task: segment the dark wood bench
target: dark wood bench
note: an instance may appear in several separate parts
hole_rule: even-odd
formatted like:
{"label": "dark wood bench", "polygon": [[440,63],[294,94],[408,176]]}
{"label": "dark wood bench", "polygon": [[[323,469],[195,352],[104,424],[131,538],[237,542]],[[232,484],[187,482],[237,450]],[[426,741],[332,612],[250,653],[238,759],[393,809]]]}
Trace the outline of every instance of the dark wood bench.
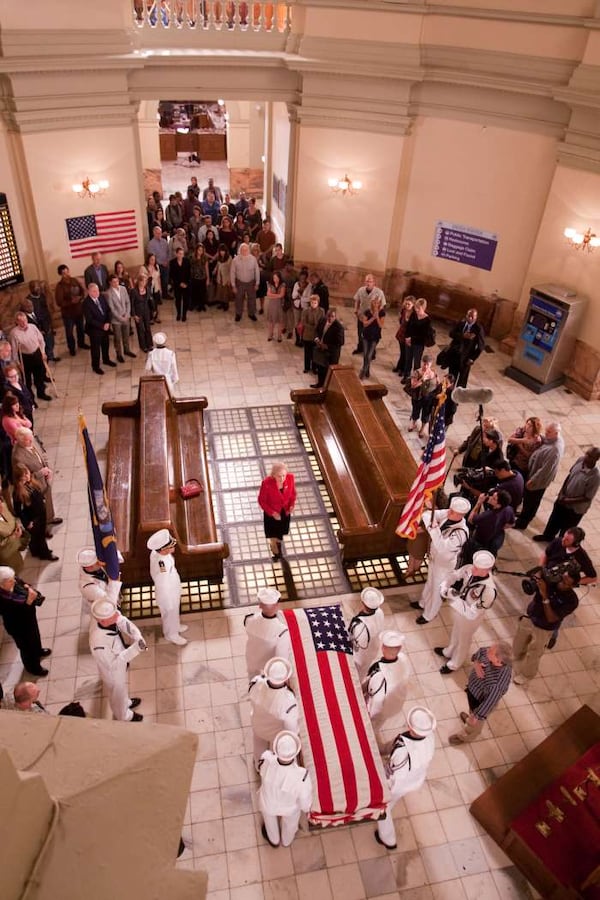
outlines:
{"label": "dark wood bench", "polygon": [[302,420],[315,453],[340,526],[338,536],[344,561],[395,554],[405,551],[406,542],[394,533],[416,472],[417,465],[383,401],[388,389],[383,385],[363,385],[352,367],[338,365],[330,367],[324,387],[319,390],[308,389],[296,390],[291,393],[298,417]]}
{"label": "dark wood bench", "polygon": [[[150,584],[147,539],[156,530],[167,527],[177,539],[176,564],[182,579],[204,578],[223,579],[223,559],[229,556],[229,547],[218,540],[214,516],[204,437],[203,411],[207,406],[207,398],[174,399],[163,376],[144,376],[140,380],[137,400],[128,402],[103,403],[102,412],[109,417],[110,426],[108,450],[106,487],[120,550],[123,555],[122,576],[125,584]],[[179,487],[190,478],[198,479],[204,488],[199,496],[186,500],[181,497]]]}

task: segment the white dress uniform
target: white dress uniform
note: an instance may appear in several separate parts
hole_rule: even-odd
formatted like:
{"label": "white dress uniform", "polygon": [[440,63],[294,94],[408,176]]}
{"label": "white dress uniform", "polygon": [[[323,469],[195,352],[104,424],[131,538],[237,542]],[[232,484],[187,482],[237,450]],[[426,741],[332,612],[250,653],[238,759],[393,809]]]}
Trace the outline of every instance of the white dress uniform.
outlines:
{"label": "white dress uniform", "polygon": [[179,632],[181,627],[180,618],[181,579],[175,565],[173,553],[161,554],[155,550],[150,551],[150,575],[155,587],[155,598],[160,610],[164,637],[168,640],[178,643],[183,642]]}
{"label": "white dress uniform", "polygon": [[266,617],[260,609],[247,615],[244,620],[244,625],[247,635],[246,652],[246,661],[249,680],[261,673],[269,660],[274,657],[290,658],[291,648],[288,628],[283,617],[278,613],[273,617]]}
{"label": "white dress uniform", "polygon": [[164,375],[168,384],[169,388],[173,388],[178,382],[179,378],[175,352],[163,346],[164,347],[155,347],[148,353],[145,367],[145,371],[157,375]]}
{"label": "white dress uniform", "polygon": [[[280,762],[276,754],[270,750],[266,750],[261,756],[259,764],[261,779],[261,786],[258,792],[258,806],[263,818],[267,835],[272,844],[281,844],[286,847],[291,844],[297,831],[301,813],[310,811],[313,791],[311,778],[309,772],[295,761],[285,765]],[[281,833],[279,826],[278,817],[281,817]]]}
{"label": "white dress uniform", "polygon": [[[472,576],[473,565],[469,564],[453,572],[442,586],[442,591],[447,598],[452,612],[453,623],[449,645],[442,650],[449,669],[456,670],[462,666],[469,654],[472,639],[486,610],[492,606],[497,595],[493,577],[490,571],[486,576]],[[461,586],[454,589],[452,585],[462,582]]]}
{"label": "white dress uniform", "polygon": [[410,672],[410,668],[407,655],[401,651],[395,661],[380,659],[369,668],[365,686],[365,690],[367,709],[375,729],[379,730],[391,719],[401,713],[406,696]]}
{"label": "white dress uniform", "polygon": [[383,610],[379,608],[371,612],[363,609],[351,618],[348,627],[348,634],[353,650],[353,658],[356,665],[361,683],[366,679],[369,668],[375,661],[379,651],[381,634],[385,628],[385,618]]}
{"label": "white dress uniform", "polygon": [[423,610],[423,616],[427,621],[431,621],[438,615],[442,602],[440,591],[441,584],[455,568],[458,555],[463,545],[469,537],[469,531],[464,519],[451,523],[442,530],[439,526],[448,519],[448,510],[435,510],[433,518],[438,527],[431,527],[431,512],[423,516],[423,522],[431,538],[428,578],[423,590],[419,603]]}
{"label": "white dress uniform", "polygon": [[[89,635],[91,653],[95,660],[104,686],[108,694],[112,712],[115,719],[125,721],[132,720],[133,712],[130,708],[131,700],[128,693],[127,674],[127,663],[138,655],[146,645],[140,630],[126,616],[120,615],[114,625],[104,626],[94,620]],[[131,643],[128,646],[121,636],[123,633]]]}
{"label": "white dress uniform", "polygon": [[408,793],[419,789],[424,783],[430,763],[433,757],[435,748],[435,736],[433,732],[424,737],[414,735],[410,732],[404,732],[398,736],[394,742],[387,767],[388,781],[390,789],[390,797],[386,809],[386,817],[377,821],[377,832],[383,843],[389,847],[394,847],[396,843],[395,827],[392,812],[394,806],[398,800]]}
{"label": "white dress uniform", "polygon": [[270,687],[266,675],[258,675],[251,680],[249,688],[249,697],[251,705],[251,722],[254,739],[254,760],[256,766],[264,751],[268,749],[276,735],[283,730],[290,731],[297,735],[299,728],[299,716],[298,707],[295,695],[285,684],[279,687]]}

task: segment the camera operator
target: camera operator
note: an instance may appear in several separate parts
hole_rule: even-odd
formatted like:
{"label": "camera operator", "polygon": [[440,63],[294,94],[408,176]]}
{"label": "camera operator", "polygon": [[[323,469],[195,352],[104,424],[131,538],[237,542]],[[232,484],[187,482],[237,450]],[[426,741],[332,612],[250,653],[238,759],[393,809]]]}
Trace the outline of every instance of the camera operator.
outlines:
{"label": "camera operator", "polygon": [[498,420],[494,417],[484,416],[481,421],[481,427],[478,422],[466,439],[458,446],[458,452],[463,453],[462,468],[474,468],[483,465],[481,436],[483,431],[483,445],[485,449],[484,455],[488,461],[491,457],[501,458],[502,452],[503,436],[499,428]]}
{"label": "camera operator", "polygon": [[496,556],[504,542],[506,529],[514,526],[515,518],[510,495],[506,490],[494,489],[485,494],[480,494],[474,507],[468,517],[468,524],[474,529],[463,551],[462,558],[463,565],[472,561],[473,553],[480,549],[488,550]]}
{"label": "camera operator", "polygon": [[575,561],[583,574],[579,579],[579,585],[591,584],[597,582],[597,572],[589,556],[581,544],[585,537],[585,530],[578,526],[574,526],[566,531],[562,537],[555,538],[547,547],[540,561],[541,567],[553,567],[571,560]]}
{"label": "camera operator", "polygon": [[43,677],[47,676],[49,671],[40,665],[40,659],[50,655],[52,650],[42,647],[36,612],[36,607],[41,605],[45,598],[38,591],[16,577],[13,569],[7,566],[0,566],[0,614],[3,618],[5,630],[13,639],[19,650],[24,667],[30,674]]}
{"label": "camera operator", "polygon": [[513,510],[517,509],[522,500],[524,488],[523,477],[520,472],[513,471],[509,462],[503,457],[491,464],[491,473],[486,466],[486,478],[473,478],[467,473],[461,480],[461,493],[468,497],[477,497],[482,493],[489,493],[493,490],[504,490],[509,493]]}
{"label": "camera operator", "polygon": [[577,609],[579,601],[574,588],[579,582],[578,567],[574,564],[563,571],[558,581],[550,580],[546,570],[541,570],[532,576],[534,594],[525,614],[520,616],[513,644],[513,681],[517,684],[525,684],[537,674],[540,660],[545,650],[554,646],[557,633],[564,619]]}

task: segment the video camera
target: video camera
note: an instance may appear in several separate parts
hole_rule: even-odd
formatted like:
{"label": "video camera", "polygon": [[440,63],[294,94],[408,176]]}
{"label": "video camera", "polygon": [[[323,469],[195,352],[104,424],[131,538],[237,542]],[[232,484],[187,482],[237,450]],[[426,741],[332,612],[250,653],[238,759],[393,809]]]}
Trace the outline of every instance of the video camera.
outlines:
{"label": "video camera", "polygon": [[455,486],[462,486],[463,481],[476,490],[486,493],[493,485],[495,481],[493,470],[486,467],[474,468],[464,467],[460,467],[454,475],[453,478]]}
{"label": "video camera", "polygon": [[545,566],[537,566],[525,573],[526,576],[521,583],[524,593],[530,596],[535,594],[537,590],[539,580],[543,580],[548,587],[556,587],[560,582],[565,573],[569,575],[577,586],[581,576],[581,571],[579,566],[575,560],[569,560],[549,567]]}

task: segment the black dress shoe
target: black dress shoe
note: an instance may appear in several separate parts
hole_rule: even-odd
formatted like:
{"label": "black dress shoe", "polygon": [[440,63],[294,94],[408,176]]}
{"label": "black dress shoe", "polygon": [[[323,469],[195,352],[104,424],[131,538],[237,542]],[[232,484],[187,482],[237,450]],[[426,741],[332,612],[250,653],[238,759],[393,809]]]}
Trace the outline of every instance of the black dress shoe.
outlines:
{"label": "black dress shoe", "polygon": [[55,357],[53,357],[48,360],[51,362],[57,363],[62,360],[60,359],[62,358]]}
{"label": "black dress shoe", "polygon": [[133,716],[131,721],[135,722],[139,722],[143,720],[143,715],[135,712],[134,711]]}
{"label": "black dress shoe", "polygon": [[63,523],[63,519],[60,517],[55,517],[47,524],[54,525],[58,525]]}
{"label": "black dress shoe", "polygon": [[323,386],[318,383],[315,383],[310,385],[310,387],[314,389],[319,389]]}
{"label": "black dress shoe", "polygon": [[542,534],[538,535],[533,536],[533,541],[536,542],[542,542],[549,543],[551,539]]}
{"label": "black dress shoe", "polygon": [[50,553],[44,556],[38,557],[42,560],[49,561],[58,561],[59,557],[54,554],[50,552]]}
{"label": "black dress shoe", "polygon": [[80,349],[84,349],[87,350],[91,349],[91,345],[86,343],[84,343],[78,345]]}
{"label": "black dress shoe", "polygon": [[53,398],[45,393],[40,393],[38,392],[37,397],[41,400],[50,402]]}
{"label": "black dress shoe", "polygon": [[528,526],[524,522],[520,522],[517,520],[514,525],[513,528],[516,530],[525,530]]}
{"label": "black dress shoe", "polygon": [[116,358],[119,363],[124,363],[125,361],[124,357],[122,355],[118,354]]}
{"label": "black dress shoe", "polygon": [[268,836],[264,823],[261,827],[261,833],[263,837],[268,843],[271,847],[276,848],[280,846],[278,843],[273,843]]}
{"label": "black dress shoe", "polygon": [[30,674],[41,678],[45,677],[49,674],[48,670],[40,666],[36,669],[32,670],[30,670]]}
{"label": "black dress shoe", "polygon": [[413,601],[409,604],[411,608],[416,609],[423,609],[418,601]]}
{"label": "black dress shoe", "polygon": [[423,615],[421,615],[415,620],[417,625],[422,625],[427,624],[429,621],[425,619]]}
{"label": "black dress shoe", "polygon": [[100,375],[104,375],[104,371],[100,368],[99,367],[97,368],[93,368],[93,372],[96,374]]}
{"label": "black dress shoe", "polygon": [[130,709],[134,709],[140,705],[142,701],[142,699],[138,697],[133,697],[135,698],[131,698],[131,703],[130,701],[129,707]]}
{"label": "black dress shoe", "polygon": [[52,654],[52,650],[49,648],[42,648],[41,652],[40,653],[40,658],[44,658],[48,657]]}
{"label": "black dress shoe", "polygon": [[124,355],[129,357],[132,358],[137,358],[137,354],[134,353],[130,351],[124,351]]}
{"label": "black dress shoe", "polygon": [[439,656],[444,657],[443,648],[441,647],[434,647],[434,652]]}
{"label": "black dress shoe", "polygon": [[451,674],[454,670],[450,669],[448,665],[446,664],[440,668],[439,672],[444,675],[449,674]]}
{"label": "black dress shoe", "polygon": [[382,846],[389,850],[393,850],[397,849],[397,844],[391,845],[387,845],[381,838],[378,832],[376,830],[374,836],[376,841]]}
{"label": "black dress shoe", "polygon": [[241,320],[241,316],[239,315],[235,315],[235,322],[239,322]]}
{"label": "black dress shoe", "polygon": [[117,364],[114,361],[110,360],[105,360],[107,361],[103,361],[103,364],[110,367],[116,367]]}
{"label": "black dress shoe", "polygon": [[363,350],[357,348],[352,351],[352,355],[361,355],[363,354]]}
{"label": "black dress shoe", "polygon": [[257,319],[256,315],[250,315],[249,318],[252,321],[256,322],[257,320]]}

